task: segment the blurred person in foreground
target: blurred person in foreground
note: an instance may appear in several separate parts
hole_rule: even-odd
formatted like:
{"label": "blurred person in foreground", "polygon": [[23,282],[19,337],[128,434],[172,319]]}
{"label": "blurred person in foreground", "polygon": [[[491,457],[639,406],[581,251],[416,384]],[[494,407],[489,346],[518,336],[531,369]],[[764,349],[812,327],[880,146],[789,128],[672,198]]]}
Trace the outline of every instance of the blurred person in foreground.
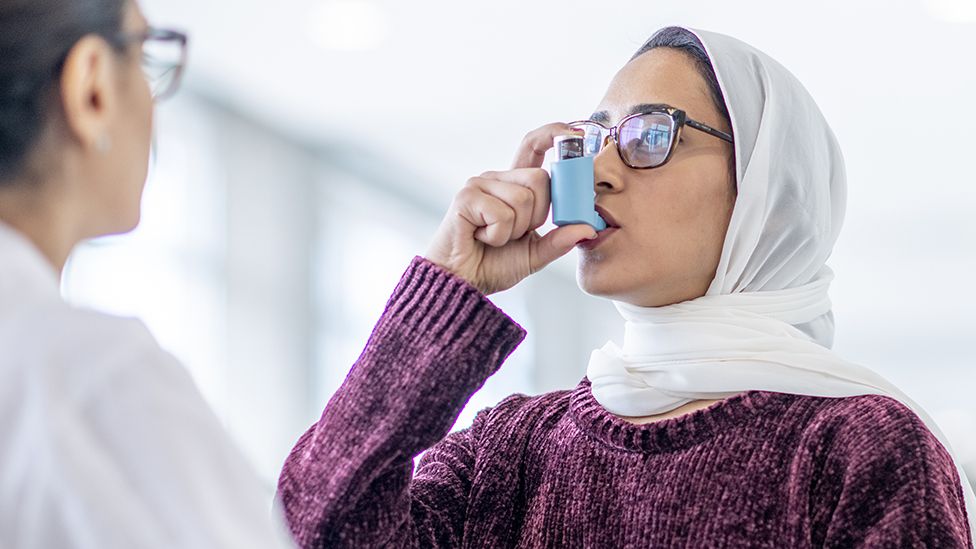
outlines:
{"label": "blurred person in foreground", "polygon": [[149,26],[136,3],[128,0],[0,0],[0,489],[0,549],[273,548],[294,547],[263,486],[207,406],[185,369],[159,346],[141,322],[69,307],[59,296],[59,275],[70,252],[83,239],[129,231],[137,226],[151,143],[154,101],[175,91],[185,57],[186,36]]}

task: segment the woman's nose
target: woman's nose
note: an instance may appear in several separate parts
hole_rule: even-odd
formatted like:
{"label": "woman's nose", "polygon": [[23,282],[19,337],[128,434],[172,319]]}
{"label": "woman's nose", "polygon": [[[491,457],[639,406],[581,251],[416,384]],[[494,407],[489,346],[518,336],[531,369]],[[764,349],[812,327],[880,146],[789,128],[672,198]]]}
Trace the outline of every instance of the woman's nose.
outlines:
{"label": "woman's nose", "polygon": [[626,167],[620,159],[614,141],[609,141],[594,158],[594,186],[597,194],[620,192],[624,189],[624,174]]}

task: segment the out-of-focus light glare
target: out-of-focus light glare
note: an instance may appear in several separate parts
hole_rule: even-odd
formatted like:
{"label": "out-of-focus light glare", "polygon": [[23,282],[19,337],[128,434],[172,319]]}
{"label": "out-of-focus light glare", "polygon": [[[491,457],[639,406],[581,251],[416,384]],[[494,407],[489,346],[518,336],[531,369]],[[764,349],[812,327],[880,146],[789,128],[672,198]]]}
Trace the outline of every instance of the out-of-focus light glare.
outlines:
{"label": "out-of-focus light glare", "polygon": [[926,8],[932,16],[939,20],[956,23],[976,22],[976,0],[925,0],[924,4]]}
{"label": "out-of-focus light glare", "polygon": [[384,43],[389,32],[389,24],[387,12],[374,3],[367,0],[324,0],[313,8],[309,21],[309,32],[312,39],[316,44],[324,49],[342,51],[365,51],[377,49]]}

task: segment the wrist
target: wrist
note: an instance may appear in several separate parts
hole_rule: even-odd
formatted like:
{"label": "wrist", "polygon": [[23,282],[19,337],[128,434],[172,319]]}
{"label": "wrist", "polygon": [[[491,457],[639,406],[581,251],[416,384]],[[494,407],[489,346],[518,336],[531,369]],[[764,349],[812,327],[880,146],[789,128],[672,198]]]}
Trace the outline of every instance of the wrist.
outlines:
{"label": "wrist", "polygon": [[477,283],[474,273],[469,273],[468,270],[454,265],[450,262],[443,259],[436,254],[427,254],[423,259],[453,277],[462,281],[476,290],[483,295],[488,295],[487,290]]}

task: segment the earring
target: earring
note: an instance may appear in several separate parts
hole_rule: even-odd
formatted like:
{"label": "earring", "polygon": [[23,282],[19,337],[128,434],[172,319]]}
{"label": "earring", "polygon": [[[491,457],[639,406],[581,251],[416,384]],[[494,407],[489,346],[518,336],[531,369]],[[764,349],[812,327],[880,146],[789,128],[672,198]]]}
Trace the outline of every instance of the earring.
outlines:
{"label": "earring", "polygon": [[107,134],[103,134],[97,139],[95,144],[96,150],[102,153],[106,153],[110,151],[112,147],[112,143],[111,139]]}

